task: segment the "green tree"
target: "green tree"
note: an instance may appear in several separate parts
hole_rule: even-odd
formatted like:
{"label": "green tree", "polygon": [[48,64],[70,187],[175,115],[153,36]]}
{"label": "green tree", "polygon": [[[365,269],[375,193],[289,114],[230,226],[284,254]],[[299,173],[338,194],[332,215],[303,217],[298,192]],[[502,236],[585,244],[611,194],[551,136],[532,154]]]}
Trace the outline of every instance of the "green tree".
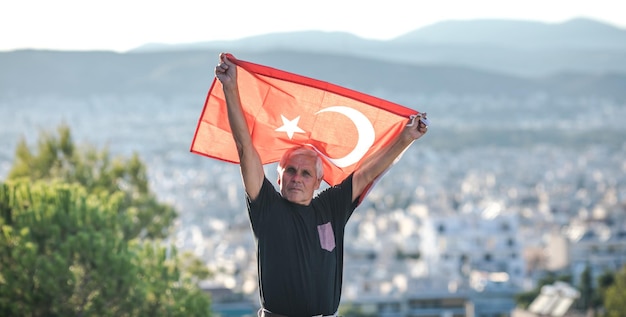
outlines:
{"label": "green tree", "polygon": [[177,256],[174,248],[165,248],[154,242],[141,242],[124,238],[124,229],[134,222],[132,214],[120,212],[124,205],[125,193],[88,193],[85,188],[77,184],[66,184],[59,182],[39,181],[32,184],[23,180],[0,184],[0,316],[11,316],[209,316],[209,297],[197,288],[197,278],[184,271],[183,257]]}
{"label": "green tree", "polygon": [[132,221],[124,224],[123,231],[125,237],[131,239],[136,237],[155,238],[162,238],[166,237],[176,216],[174,208],[168,205],[160,203],[150,189],[145,165],[136,153],[129,159],[118,157],[113,159],[107,149],[100,150],[87,145],[82,148],[78,148],[73,141],[69,126],[62,124],[57,129],[57,135],[46,132],[42,132],[37,144],[36,151],[32,152],[24,138],[20,140],[16,149],[14,164],[9,172],[8,179],[26,178],[32,181],[39,180],[58,180],[68,183],[79,183],[91,194],[111,194],[120,192],[124,194],[120,202],[119,212],[129,214]]}
{"label": "green tree", "polygon": [[58,128],[58,134],[42,133],[35,151],[31,151],[23,138],[18,145],[14,164],[5,183],[0,183],[0,316],[209,316],[209,297],[198,288],[197,282],[210,274],[203,263],[190,253],[178,255],[174,246],[162,246],[161,238],[167,237],[176,214],[172,207],[159,202],[150,189],[145,166],[136,154],[129,159],[111,157],[106,149],[101,151],[89,146],[77,148],[72,140],[69,127],[62,125]]}
{"label": "green tree", "polygon": [[612,285],[607,288],[604,296],[604,300],[605,316],[610,317],[619,317],[624,316],[624,312],[626,312],[626,265],[620,271],[615,274],[614,279]]}
{"label": "green tree", "polygon": [[[198,276],[189,271],[182,262],[186,258],[177,256],[176,248],[163,248],[156,244],[147,244],[139,251],[137,265],[143,268],[141,275],[142,285],[144,285],[142,293],[143,304],[139,306],[142,312],[136,316],[207,316],[209,311],[208,296],[197,288]],[[204,268],[202,275],[206,276],[206,268]]]}
{"label": "green tree", "polygon": [[357,305],[349,304],[344,304],[340,306],[339,310],[339,314],[340,316],[351,317],[373,317],[377,315],[374,313],[368,313],[364,312],[362,308],[358,307]]}
{"label": "green tree", "polygon": [[580,292],[580,297],[577,301],[577,308],[583,311],[587,311],[590,309],[594,309],[594,297],[596,296],[595,289],[593,283],[592,271],[588,263],[580,276],[580,284],[578,288]]}
{"label": "green tree", "polygon": [[598,289],[594,298],[594,303],[595,307],[602,307],[606,296],[606,291],[613,285],[615,281],[615,277],[616,273],[609,270],[605,270],[597,279],[598,285]]}
{"label": "green tree", "polygon": [[540,293],[542,287],[546,285],[550,285],[557,281],[561,281],[571,283],[572,278],[571,275],[566,274],[558,275],[554,272],[547,272],[546,275],[539,279],[536,287],[532,290],[527,292],[523,292],[515,295],[515,300],[517,305],[523,308],[527,308],[532,302]]}

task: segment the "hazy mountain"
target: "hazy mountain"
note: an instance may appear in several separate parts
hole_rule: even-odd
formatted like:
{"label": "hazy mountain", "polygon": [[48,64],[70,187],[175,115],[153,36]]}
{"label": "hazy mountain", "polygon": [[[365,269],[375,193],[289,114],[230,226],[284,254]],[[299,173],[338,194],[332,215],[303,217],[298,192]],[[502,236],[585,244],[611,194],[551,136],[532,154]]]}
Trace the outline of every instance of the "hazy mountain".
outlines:
{"label": "hazy mountain", "polygon": [[349,33],[341,32],[308,31],[276,33],[248,37],[237,40],[225,41],[211,41],[181,44],[165,44],[153,43],[144,45],[132,50],[136,52],[172,50],[205,49],[218,49],[224,46],[248,50],[286,49],[291,50],[310,50],[326,52],[351,52],[363,48],[375,48],[381,45],[407,45],[411,46],[432,45],[483,45],[516,48],[538,49],[543,48],[566,49],[612,49],[621,50],[626,49],[626,30],[593,20],[580,18],[556,24],[528,21],[480,19],[480,20],[444,21],[420,28],[389,40],[371,40],[362,38]]}
{"label": "hazy mountain", "polygon": [[626,31],[615,27],[592,20],[580,18],[557,24],[551,24],[538,22],[507,20],[481,20],[459,21],[447,21],[431,25],[400,36],[390,41],[394,43],[413,44],[479,45],[486,45],[534,50],[547,48],[554,49],[626,50]]}
{"label": "hazy mountain", "polygon": [[[326,54],[283,51],[249,52],[236,55],[238,58],[296,73],[366,92],[383,92],[410,94],[420,93],[429,94],[438,93],[516,95],[543,92],[559,95],[595,95],[619,98],[626,98],[626,73],[589,74],[579,73],[562,74],[537,78],[527,78],[458,66],[436,65],[409,65],[402,63],[383,62],[365,58]],[[217,61],[218,51],[177,51],[142,53],[29,51],[0,52],[0,94],[61,94],[84,95],[114,93],[205,94],[213,79],[213,70]]]}
{"label": "hazy mountain", "polygon": [[448,21],[424,27],[387,41],[363,39],[347,33],[310,31],[306,32],[279,33],[250,37],[232,41],[214,41],[176,45],[149,44],[138,48],[134,52],[199,49],[238,52],[259,52],[275,50],[284,50],[365,57],[394,62],[408,63],[417,65],[434,64],[456,65],[524,76],[544,76],[567,71],[596,73],[617,72],[626,72],[626,30],[588,19],[576,19],[558,24],[550,24],[526,21],[492,20]]}
{"label": "hazy mountain", "polygon": [[240,58],[367,92],[384,91],[395,93],[436,93],[517,95],[538,92],[566,95],[602,96],[624,98],[626,93],[626,30],[586,19],[576,19],[564,23],[552,24],[524,21],[493,20],[447,21],[422,28],[388,41],[367,40],[347,33],[311,32],[277,33],[237,40],[170,45],[150,44],[127,53],[99,52],[67,52],[26,50],[0,53],[0,93],[35,94],[47,93],[84,94],[143,92],[166,94],[193,93],[204,94],[211,84],[218,53],[227,50]]}
{"label": "hazy mountain", "polygon": [[342,53],[352,52],[367,47],[373,47],[382,41],[367,40],[349,33],[341,32],[308,31],[294,32],[274,33],[263,35],[248,37],[239,40],[221,41],[211,41],[194,43],[178,44],[166,44],[152,43],[141,46],[130,52],[151,52],[160,51],[205,49],[218,50],[228,47],[229,49],[250,51],[285,50]]}

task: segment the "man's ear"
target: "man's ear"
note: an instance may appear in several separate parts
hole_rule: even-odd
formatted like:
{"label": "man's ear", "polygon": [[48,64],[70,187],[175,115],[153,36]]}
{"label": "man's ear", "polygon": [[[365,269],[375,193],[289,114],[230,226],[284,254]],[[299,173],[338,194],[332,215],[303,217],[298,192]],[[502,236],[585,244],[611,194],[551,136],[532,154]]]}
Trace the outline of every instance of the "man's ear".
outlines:
{"label": "man's ear", "polygon": [[319,178],[321,179],[317,179],[317,184],[316,182],[315,190],[318,190],[320,188],[321,184],[321,183],[323,180],[323,178]]}

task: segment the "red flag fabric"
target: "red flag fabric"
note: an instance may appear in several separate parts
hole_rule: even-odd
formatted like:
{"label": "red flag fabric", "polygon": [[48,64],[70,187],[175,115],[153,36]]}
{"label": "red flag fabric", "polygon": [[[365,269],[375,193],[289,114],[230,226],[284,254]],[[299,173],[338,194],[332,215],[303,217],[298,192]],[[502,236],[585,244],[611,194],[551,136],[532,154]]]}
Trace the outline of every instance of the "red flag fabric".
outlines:
{"label": "red flag fabric", "polygon": [[[229,55],[229,59],[238,66],[237,77],[242,106],[255,147],[259,153],[263,164],[278,162],[285,151],[293,146],[306,144],[311,146],[324,156],[324,180],[331,186],[339,183],[371,155],[392,141],[401,132],[410,116],[418,114],[415,110],[375,97],[330,83],[241,60]],[[214,79],[210,89],[192,141],[191,152],[232,163],[240,163],[229,125],[223,89],[219,80]]]}

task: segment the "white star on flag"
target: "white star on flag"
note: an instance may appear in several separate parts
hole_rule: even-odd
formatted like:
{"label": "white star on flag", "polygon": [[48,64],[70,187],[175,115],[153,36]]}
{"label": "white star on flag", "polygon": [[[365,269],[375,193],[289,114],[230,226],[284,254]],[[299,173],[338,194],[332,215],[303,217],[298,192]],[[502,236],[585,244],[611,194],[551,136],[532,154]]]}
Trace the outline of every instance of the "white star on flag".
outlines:
{"label": "white star on flag", "polygon": [[305,131],[298,127],[298,123],[300,118],[300,116],[299,116],[292,120],[289,120],[281,114],[281,118],[283,122],[283,126],[279,127],[280,128],[275,129],[275,131],[282,132],[286,132],[290,140],[293,136],[295,132],[301,133],[305,133]]}

